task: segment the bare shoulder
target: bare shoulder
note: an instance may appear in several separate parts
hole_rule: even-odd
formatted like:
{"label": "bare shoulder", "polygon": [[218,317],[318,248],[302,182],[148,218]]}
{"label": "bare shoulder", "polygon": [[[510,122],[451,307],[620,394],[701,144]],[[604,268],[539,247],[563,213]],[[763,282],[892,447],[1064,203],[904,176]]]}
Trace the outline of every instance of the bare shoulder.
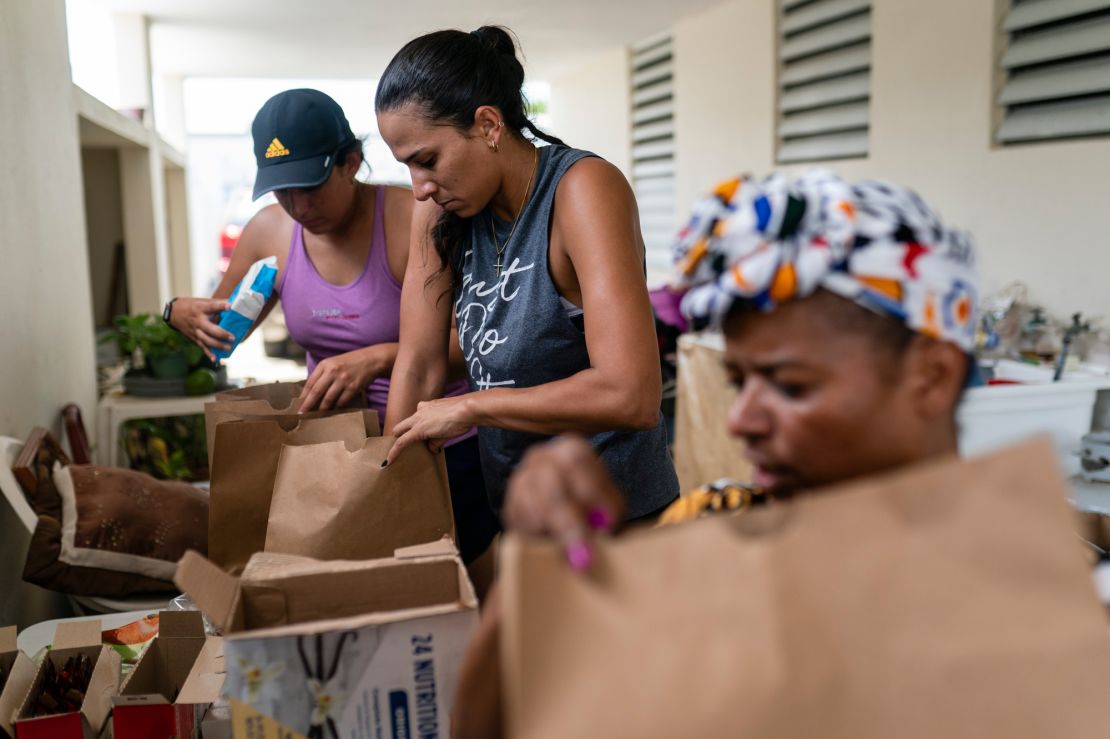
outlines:
{"label": "bare shoulder", "polygon": [[609,203],[616,201],[630,202],[633,198],[631,188],[623,173],[611,163],[598,157],[585,157],[571,165],[560,181],[556,191],[556,198],[577,201],[583,198],[595,199],[600,198]]}
{"label": "bare shoulder", "polygon": [[391,214],[396,214],[411,217],[414,202],[415,202],[413,194],[410,189],[400,186],[389,185],[384,188],[385,198],[385,207],[387,212]]}
{"label": "bare shoulder", "polygon": [[271,204],[258,211],[245,226],[237,248],[246,247],[255,259],[273,255],[283,255],[288,246],[288,242],[292,232],[293,220],[278,204]]}
{"label": "bare shoulder", "polygon": [[[639,225],[637,203],[632,189],[624,175],[616,166],[598,157],[588,157],[575,162],[565,173],[556,190],[551,242],[553,272],[558,275],[562,258],[575,266],[585,260],[619,258],[628,260],[621,268],[643,260],[644,249]],[[590,247],[600,239],[612,244],[611,248],[599,250]],[[573,295],[568,275],[560,285]]]}
{"label": "bare shoulder", "polygon": [[414,199],[412,191],[406,188],[397,186],[387,186],[383,189],[384,197],[384,224],[388,241],[396,243],[401,253],[407,253],[413,217]]}
{"label": "bare shoulder", "polygon": [[382,191],[384,198],[383,210],[384,214],[384,226],[386,237],[386,248],[390,271],[398,282],[403,282],[409,255],[414,201],[412,191],[407,188],[395,186],[386,186]]}
{"label": "bare shoulder", "polygon": [[252,228],[264,232],[269,229],[278,229],[289,225],[292,219],[282,208],[279,204],[274,203],[260,209],[248,222],[247,228]]}

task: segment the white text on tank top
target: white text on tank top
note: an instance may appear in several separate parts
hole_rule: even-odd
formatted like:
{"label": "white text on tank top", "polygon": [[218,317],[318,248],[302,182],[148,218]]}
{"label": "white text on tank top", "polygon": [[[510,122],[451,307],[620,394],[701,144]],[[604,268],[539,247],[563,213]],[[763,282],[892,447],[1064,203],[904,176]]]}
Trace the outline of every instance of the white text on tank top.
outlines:
{"label": "white text on tank top", "polygon": [[[512,378],[493,378],[484,367],[482,359],[495,353],[504,344],[512,345],[519,338],[507,335],[502,336],[497,329],[486,329],[487,320],[499,304],[506,306],[516,298],[521,288],[514,286],[514,276],[534,269],[534,262],[522,266],[519,258],[515,258],[501,274],[500,278],[489,286],[484,280],[475,282],[473,271],[464,273],[459,297],[456,303],[456,317],[460,347],[464,353],[464,359],[476,389],[483,390],[500,386],[513,386],[517,382]],[[469,250],[464,257],[472,256]]]}

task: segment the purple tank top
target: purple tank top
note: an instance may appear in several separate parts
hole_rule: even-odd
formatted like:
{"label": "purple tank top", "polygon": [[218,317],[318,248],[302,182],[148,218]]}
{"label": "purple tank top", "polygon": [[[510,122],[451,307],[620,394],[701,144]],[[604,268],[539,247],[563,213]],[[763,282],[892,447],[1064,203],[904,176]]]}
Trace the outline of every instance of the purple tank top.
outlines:
{"label": "purple tank top", "polygon": [[[384,224],[385,187],[378,185],[375,194],[375,210],[372,240],[365,267],[355,282],[340,286],[330,283],[319,274],[305,251],[302,225],[295,222],[287,260],[277,288],[290,337],[306,350],[307,369],[310,376],[319,360],[380,343],[398,342],[401,287],[390,270],[387,255]],[[384,422],[389,386],[389,378],[375,378],[367,388],[368,406],[378,411],[380,420]],[[448,387],[450,396],[467,391],[464,382]]]}

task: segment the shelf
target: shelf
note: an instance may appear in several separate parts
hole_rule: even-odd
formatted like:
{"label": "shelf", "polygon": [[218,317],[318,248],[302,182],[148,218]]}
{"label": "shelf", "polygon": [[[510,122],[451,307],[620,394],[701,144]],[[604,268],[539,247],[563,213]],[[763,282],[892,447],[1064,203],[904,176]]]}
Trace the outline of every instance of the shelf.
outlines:
{"label": "shelf", "polygon": [[79,126],[79,138],[82,146],[98,148],[131,148],[150,149],[151,132],[140,123],[118,112],[76,85],[72,85]]}
{"label": "shelf", "polygon": [[164,139],[160,138],[160,149],[165,169],[184,171],[186,167],[186,158],[184,153],[167,143]]}

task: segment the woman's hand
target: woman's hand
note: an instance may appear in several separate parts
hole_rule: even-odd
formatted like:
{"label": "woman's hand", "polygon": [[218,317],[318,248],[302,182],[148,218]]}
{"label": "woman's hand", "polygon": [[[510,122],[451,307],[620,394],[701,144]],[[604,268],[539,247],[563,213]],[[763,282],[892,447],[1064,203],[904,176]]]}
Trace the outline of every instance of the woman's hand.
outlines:
{"label": "woman's hand", "polygon": [[218,316],[220,312],[230,309],[230,304],[227,300],[186,297],[176,298],[173,303],[169,320],[170,325],[201,348],[210,360],[215,361],[215,357],[211,350],[217,348],[226,351],[230,350],[234,335],[218,326]]}
{"label": "woman's hand", "polygon": [[611,532],[623,516],[625,505],[623,497],[591,445],[582,438],[569,436],[531,447],[508,483],[503,517],[508,531],[534,536],[543,536],[555,539],[563,545],[569,563],[576,570],[588,569],[592,560],[592,551],[589,545],[590,531]]}
{"label": "woman's hand", "polygon": [[446,441],[466,433],[473,425],[467,409],[470,398],[466,395],[419,402],[416,413],[395,425],[392,434],[397,437],[386,458],[387,463],[393,462],[406,447],[416,442],[424,441],[432,453],[440,452]]}
{"label": "woman's hand", "polygon": [[372,346],[323,359],[316,366],[307,381],[302,396],[303,400],[298,412],[345,407],[376,378],[389,375],[396,352],[396,344]]}

